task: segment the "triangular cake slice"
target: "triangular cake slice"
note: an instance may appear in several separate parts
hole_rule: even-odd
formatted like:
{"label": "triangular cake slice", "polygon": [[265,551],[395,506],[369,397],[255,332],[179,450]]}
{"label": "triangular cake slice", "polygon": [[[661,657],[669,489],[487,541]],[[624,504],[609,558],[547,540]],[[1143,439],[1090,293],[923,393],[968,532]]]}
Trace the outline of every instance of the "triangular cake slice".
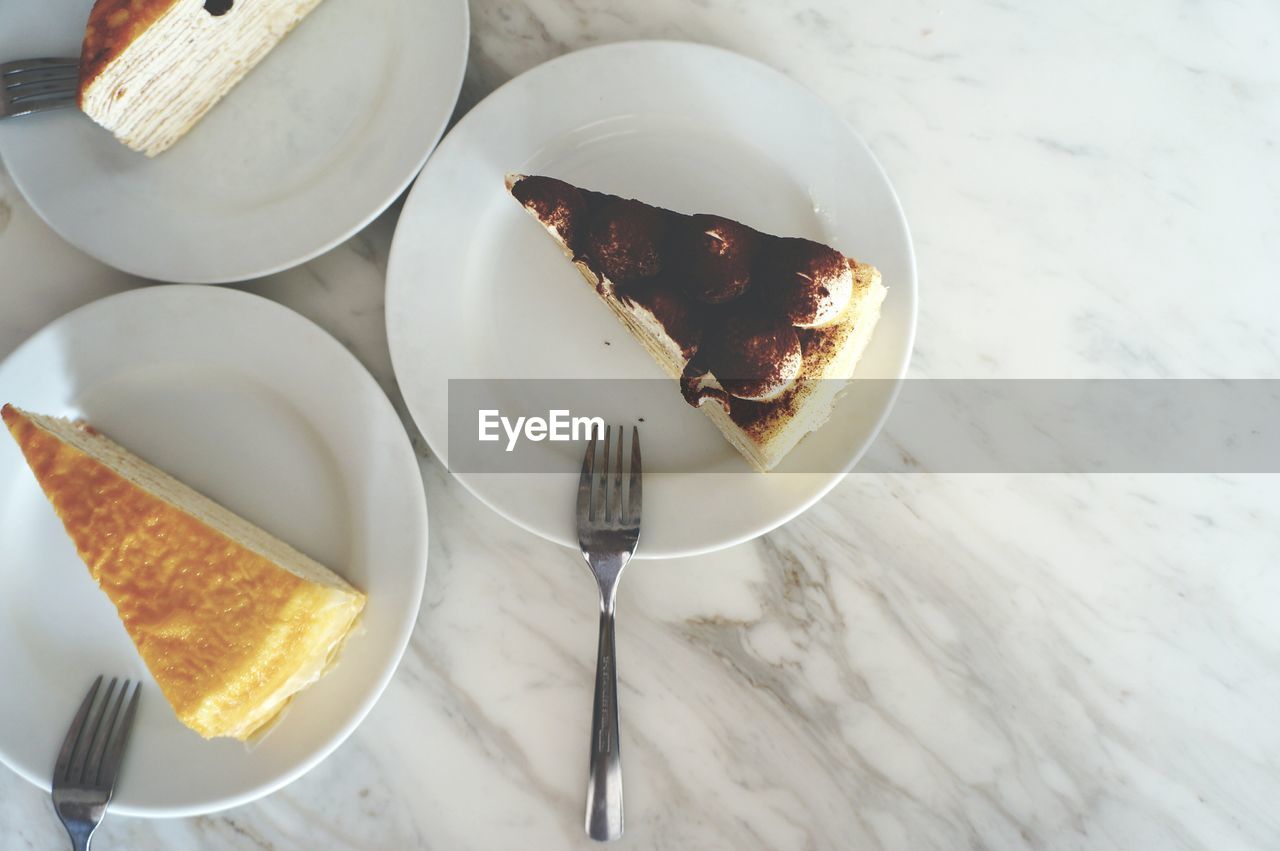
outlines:
{"label": "triangular cake slice", "polygon": [[317,5],[320,0],[95,0],[89,15],[80,60],[79,105],[83,112],[129,147],[153,157],[175,143]]}
{"label": "triangular cake slice", "polygon": [[269,726],[295,694],[320,678],[330,667],[364,607],[366,597],[333,572],[134,455],[86,425],[31,413],[5,404],[2,417],[96,582],[113,602],[130,637],[179,719],[204,737],[250,738]]}
{"label": "triangular cake slice", "polygon": [[837,394],[844,388],[872,335],[886,292],[877,269],[811,240],[768,235],[733,220],[710,214],[686,215],[634,200],[584,189],[550,177],[507,175],[507,189],[541,223],[609,307],[671,377],[679,379],[686,400],[709,415],[725,436],[761,472],[771,469],[806,435],[829,419]]}

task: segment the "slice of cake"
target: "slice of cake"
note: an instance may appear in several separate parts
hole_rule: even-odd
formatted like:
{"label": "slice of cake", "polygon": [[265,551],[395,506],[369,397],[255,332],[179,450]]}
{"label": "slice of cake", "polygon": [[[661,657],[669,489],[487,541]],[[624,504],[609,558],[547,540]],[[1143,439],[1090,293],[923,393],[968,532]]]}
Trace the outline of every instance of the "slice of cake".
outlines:
{"label": "slice of cake", "polygon": [[86,425],[30,413],[5,404],[2,417],[96,582],[114,603],[126,630],[179,719],[204,737],[250,738],[275,719],[294,695],[320,678],[330,667],[364,607],[365,596],[328,569],[135,456]]}
{"label": "slice of cake", "polygon": [[725,436],[761,472],[771,469],[806,435],[829,419],[836,397],[851,377],[875,327],[886,292],[879,271],[812,240],[767,235],[738,222],[711,214],[686,215],[637,201],[583,189],[550,177],[507,175],[507,189],[545,227],[599,295],[670,376],[679,379],[686,401],[707,413]]}
{"label": "slice of cake", "polygon": [[129,147],[153,157],[175,143],[318,4],[320,0],[95,0],[89,16],[80,61],[79,105],[83,112]]}

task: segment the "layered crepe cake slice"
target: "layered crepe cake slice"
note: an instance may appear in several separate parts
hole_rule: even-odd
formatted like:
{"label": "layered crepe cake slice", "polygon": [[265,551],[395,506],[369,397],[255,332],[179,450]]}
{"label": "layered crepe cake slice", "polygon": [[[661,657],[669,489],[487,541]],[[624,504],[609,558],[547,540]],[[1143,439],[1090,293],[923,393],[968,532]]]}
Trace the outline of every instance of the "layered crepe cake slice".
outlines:
{"label": "layered crepe cake slice", "polygon": [[80,59],[79,106],[85,114],[131,148],[152,157],[174,144],[318,4],[320,0],[95,0],[89,16]]}
{"label": "layered crepe cake slice", "polygon": [[330,668],[364,607],[366,597],[333,572],[134,455],[86,425],[31,413],[6,404],[0,413],[94,579],[113,602],[131,639],[180,720],[203,736],[248,739],[265,730],[298,692],[320,678]]}
{"label": "layered crepe cake slice", "polygon": [[607,305],[671,377],[678,379],[687,402],[703,410],[756,469],[768,472],[807,434],[823,425],[868,344],[886,294],[878,269],[811,240],[772,236],[716,214],[687,215],[612,195],[583,189],[550,177],[507,175],[507,190],[540,222]]}

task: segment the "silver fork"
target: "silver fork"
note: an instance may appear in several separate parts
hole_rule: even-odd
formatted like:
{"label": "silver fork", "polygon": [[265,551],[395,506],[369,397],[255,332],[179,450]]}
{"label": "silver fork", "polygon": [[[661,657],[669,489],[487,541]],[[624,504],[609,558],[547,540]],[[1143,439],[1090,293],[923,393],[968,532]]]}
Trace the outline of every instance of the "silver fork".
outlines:
{"label": "silver fork", "polygon": [[620,575],[636,550],[639,535],[642,495],[642,470],[638,429],[633,426],[630,470],[625,493],[623,487],[623,457],[624,430],[619,426],[615,460],[611,469],[611,428],[605,427],[602,461],[597,465],[597,437],[591,439],[585,453],[577,500],[577,518],[581,551],[598,584],[601,608],[597,668],[595,684],[586,814],[586,831],[593,840],[606,841],[619,838],[623,832],[623,800],[620,752],[615,641],[615,598]]}
{"label": "silver fork", "polygon": [[74,851],[88,851],[92,834],[101,822],[111,797],[138,704],[139,686],[134,684],[133,692],[122,717],[121,712],[131,681],[125,680],[113,704],[112,697],[119,680],[112,678],[102,701],[94,702],[104,677],[98,676],[89,690],[74,718],[58,755],[52,783],[52,797],[56,812],[69,833]]}
{"label": "silver fork", "polygon": [[79,58],[40,58],[0,64],[0,119],[75,106],[79,76]]}

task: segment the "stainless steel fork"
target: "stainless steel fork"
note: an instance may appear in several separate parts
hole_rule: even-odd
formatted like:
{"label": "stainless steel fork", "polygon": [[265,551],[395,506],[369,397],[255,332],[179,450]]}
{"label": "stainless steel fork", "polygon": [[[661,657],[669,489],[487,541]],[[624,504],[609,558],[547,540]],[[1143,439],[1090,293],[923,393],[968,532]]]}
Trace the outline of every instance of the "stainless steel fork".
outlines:
{"label": "stainless steel fork", "polygon": [[79,58],[40,58],[0,64],[0,118],[11,117],[75,106],[79,79]]}
{"label": "stainless steel fork", "polygon": [[52,798],[57,814],[69,833],[74,851],[88,851],[92,834],[102,820],[111,797],[138,704],[139,686],[135,684],[127,706],[121,714],[131,682],[125,679],[114,702],[112,698],[119,680],[112,678],[101,701],[94,701],[104,678],[100,675],[93,683],[75,716],[58,755],[52,783]]}
{"label": "stainless steel fork", "polygon": [[590,439],[584,458],[577,499],[577,517],[581,551],[598,585],[601,611],[593,713],[585,828],[592,840],[605,841],[619,838],[623,832],[623,800],[620,752],[615,641],[615,603],[617,586],[622,572],[638,545],[642,496],[642,469],[638,429],[633,426],[629,473],[624,493],[624,429],[618,428],[615,459],[611,462],[611,428],[605,427],[602,458],[597,460],[597,437]]}

